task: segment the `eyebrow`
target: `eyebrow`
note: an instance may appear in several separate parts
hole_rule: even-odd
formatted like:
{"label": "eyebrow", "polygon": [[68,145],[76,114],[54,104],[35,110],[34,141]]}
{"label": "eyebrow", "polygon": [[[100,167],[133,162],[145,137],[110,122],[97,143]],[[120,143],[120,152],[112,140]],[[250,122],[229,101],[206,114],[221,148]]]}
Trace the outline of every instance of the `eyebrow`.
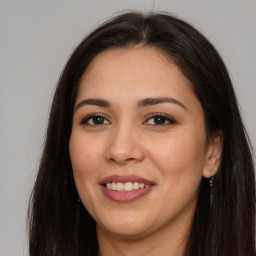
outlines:
{"label": "eyebrow", "polygon": [[[185,110],[187,110],[186,106],[181,102],[173,98],[167,97],[158,97],[154,98],[147,98],[139,100],[137,105],[139,106],[137,107],[143,107],[155,105],[165,103],[172,103],[177,105],[181,107]],[[85,105],[94,105],[96,106],[108,108],[111,107],[111,104],[107,101],[103,99],[93,98],[91,99],[85,99],[79,102],[75,108],[75,110]]]}
{"label": "eyebrow", "polygon": [[185,110],[187,110],[186,106],[181,102],[173,98],[167,97],[159,97],[155,98],[148,98],[142,99],[138,102],[138,106],[141,107],[149,106],[158,104],[167,103],[171,103],[176,104],[181,107]]}
{"label": "eyebrow", "polygon": [[110,103],[108,101],[101,99],[94,98],[96,99],[85,99],[79,102],[75,108],[75,110],[76,110],[81,107],[85,105],[93,105],[101,107],[106,107],[106,108],[110,107]]}

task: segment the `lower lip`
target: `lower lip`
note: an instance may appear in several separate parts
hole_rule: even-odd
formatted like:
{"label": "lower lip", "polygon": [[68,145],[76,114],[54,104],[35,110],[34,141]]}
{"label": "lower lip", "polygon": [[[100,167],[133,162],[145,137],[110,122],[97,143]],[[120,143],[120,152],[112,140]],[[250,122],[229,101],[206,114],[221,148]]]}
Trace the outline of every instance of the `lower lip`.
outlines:
{"label": "lower lip", "polygon": [[109,189],[106,187],[102,185],[101,187],[102,187],[103,192],[107,197],[113,201],[121,203],[128,203],[136,200],[142,197],[148,193],[153,187],[154,186],[151,186],[147,188],[140,189],[129,191],[116,191]]}

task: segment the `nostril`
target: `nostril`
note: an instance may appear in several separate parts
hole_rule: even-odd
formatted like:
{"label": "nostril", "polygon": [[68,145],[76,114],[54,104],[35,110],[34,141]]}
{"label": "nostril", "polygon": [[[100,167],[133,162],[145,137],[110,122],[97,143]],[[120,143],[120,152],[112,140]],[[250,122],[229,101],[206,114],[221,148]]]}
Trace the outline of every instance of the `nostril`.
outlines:
{"label": "nostril", "polygon": [[135,160],[134,158],[130,158],[124,159],[126,158],[120,159],[122,158],[118,159],[112,157],[108,159],[113,162],[129,162]]}

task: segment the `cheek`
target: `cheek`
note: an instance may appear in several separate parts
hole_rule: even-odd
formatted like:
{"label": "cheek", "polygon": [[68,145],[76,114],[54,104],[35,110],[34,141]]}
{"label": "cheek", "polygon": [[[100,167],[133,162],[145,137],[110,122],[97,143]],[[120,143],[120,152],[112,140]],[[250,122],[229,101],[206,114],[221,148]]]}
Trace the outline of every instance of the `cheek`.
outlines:
{"label": "cheek", "polygon": [[88,174],[89,175],[94,170],[97,165],[99,161],[99,155],[101,155],[101,149],[98,143],[95,143],[95,141],[91,141],[89,137],[87,136],[79,136],[79,134],[73,133],[71,135],[69,146],[69,150],[74,174],[84,175]]}
{"label": "cheek", "polygon": [[101,163],[102,151],[100,145],[93,140],[88,136],[83,135],[85,134],[73,133],[70,138],[69,149],[74,178],[75,184],[80,198],[84,205],[88,211],[92,216],[96,213],[94,212],[95,206],[95,202],[98,202],[95,198],[95,188],[97,188],[99,179],[98,179]]}
{"label": "cheek", "polygon": [[72,166],[75,183],[80,196],[80,197],[84,197],[93,187],[98,185],[98,181],[97,177],[99,168],[101,163],[100,164],[100,160],[102,153],[102,151],[98,143],[95,143],[95,141],[91,141],[91,139],[84,136],[80,136],[79,134],[73,133],[70,138],[69,149]]}
{"label": "cheek", "polygon": [[153,159],[154,163],[162,173],[166,176],[170,176],[173,178],[183,178],[186,176],[190,179],[201,179],[202,174],[205,162],[205,140],[203,136],[194,134],[190,132],[190,133],[186,132],[173,134],[168,138],[162,140],[158,140],[158,143],[152,147],[151,153],[151,159]]}

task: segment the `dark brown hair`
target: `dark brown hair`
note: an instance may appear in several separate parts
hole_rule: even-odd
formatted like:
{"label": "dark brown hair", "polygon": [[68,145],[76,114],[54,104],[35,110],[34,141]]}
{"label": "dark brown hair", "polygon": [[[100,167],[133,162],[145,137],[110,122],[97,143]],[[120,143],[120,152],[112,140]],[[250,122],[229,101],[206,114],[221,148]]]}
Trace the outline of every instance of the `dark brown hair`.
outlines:
{"label": "dark brown hair", "polygon": [[160,51],[174,62],[192,83],[194,92],[201,104],[204,112],[207,137],[219,130],[224,134],[222,161],[213,185],[213,202],[211,207],[209,197],[210,197],[209,180],[202,178],[197,205],[184,256],[250,256],[255,255],[255,182],[253,161],[248,138],[240,115],[236,98],[227,70],[219,54],[209,41],[189,24],[168,14],[160,13],[143,14],[135,12],[129,12],[113,18],[96,29],[79,44],[67,63],[59,80],[53,100],[50,115],[45,144],[34,189],[31,198],[28,216],[29,224],[29,250],[31,256],[84,255],[96,256],[98,250],[95,223],[84,207],[78,203],[78,194],[75,186],[69,154],[69,144],[74,104],[80,80],[88,65],[96,55],[111,48],[127,48],[137,45],[144,47],[152,47]]}

